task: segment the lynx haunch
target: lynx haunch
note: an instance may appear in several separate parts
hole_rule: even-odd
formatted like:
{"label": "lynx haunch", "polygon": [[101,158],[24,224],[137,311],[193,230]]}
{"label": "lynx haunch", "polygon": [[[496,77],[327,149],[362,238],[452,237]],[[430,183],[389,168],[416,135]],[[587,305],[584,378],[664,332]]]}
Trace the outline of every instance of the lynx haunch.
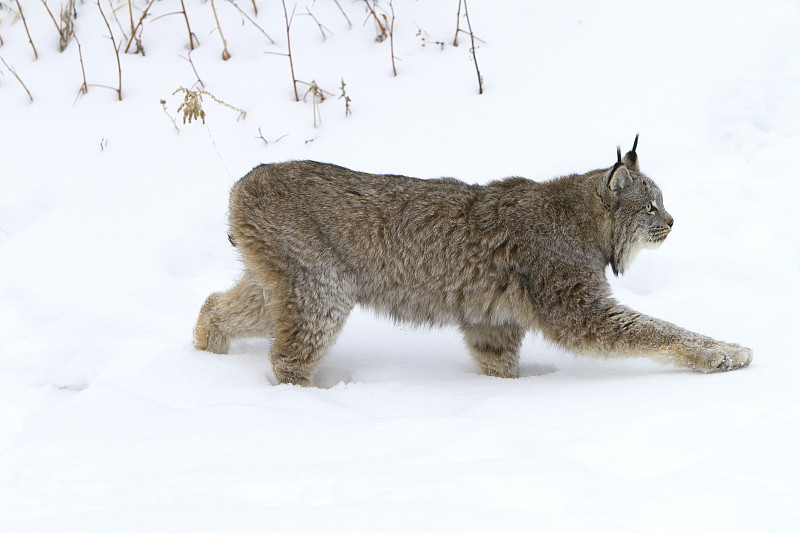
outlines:
{"label": "lynx haunch", "polygon": [[355,304],[398,320],[415,324],[458,326],[475,361],[484,374],[509,378],[519,376],[519,349],[526,331],[540,331],[548,340],[575,352],[608,356],[644,356],[704,372],[735,369],[750,364],[753,351],[739,345],[718,341],[632,310],[613,299],[605,274],[606,266],[621,275],[639,249],[660,245],[671,231],[674,218],[666,211],[659,187],[639,170],[636,140],[632,149],[611,167],[540,182],[514,177],[475,186],[450,178],[424,180],[395,175],[373,175],[319,162],[299,161],[257,166],[233,186],[230,198],[230,240],[241,253],[245,269],[241,279],[230,291],[210,295],[201,310],[194,334],[196,348],[225,354],[233,337],[272,337],[270,356],[277,382],[311,386],[314,369],[330,348]]}

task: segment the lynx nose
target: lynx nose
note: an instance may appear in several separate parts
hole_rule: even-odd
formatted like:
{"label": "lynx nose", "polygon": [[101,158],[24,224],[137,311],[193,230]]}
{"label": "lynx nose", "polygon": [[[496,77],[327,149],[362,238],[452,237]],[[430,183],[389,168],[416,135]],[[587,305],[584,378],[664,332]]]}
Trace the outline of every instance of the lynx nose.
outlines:
{"label": "lynx nose", "polygon": [[672,228],[674,223],[674,219],[671,215],[667,215],[666,222],[667,225],[671,228]]}

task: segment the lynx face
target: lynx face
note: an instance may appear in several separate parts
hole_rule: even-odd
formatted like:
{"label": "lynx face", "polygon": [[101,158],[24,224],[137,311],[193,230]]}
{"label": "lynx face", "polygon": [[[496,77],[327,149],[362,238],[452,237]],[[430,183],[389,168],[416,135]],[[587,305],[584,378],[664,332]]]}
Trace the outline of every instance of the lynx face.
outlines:
{"label": "lynx face", "polygon": [[624,195],[620,197],[620,210],[621,220],[628,220],[636,240],[646,247],[656,247],[664,242],[670,232],[674,222],[673,218],[665,209],[661,190],[649,178],[638,172],[630,172],[630,178],[633,182]]}
{"label": "lynx face", "polygon": [[654,248],[662,244],[670,232],[674,222],[673,218],[665,209],[661,190],[650,178],[639,172],[636,160],[630,161],[630,153],[609,171],[608,186],[615,202],[612,208],[612,215],[614,230],[613,240],[614,252],[611,262],[613,272],[617,275],[624,272],[625,267],[642,248]]}

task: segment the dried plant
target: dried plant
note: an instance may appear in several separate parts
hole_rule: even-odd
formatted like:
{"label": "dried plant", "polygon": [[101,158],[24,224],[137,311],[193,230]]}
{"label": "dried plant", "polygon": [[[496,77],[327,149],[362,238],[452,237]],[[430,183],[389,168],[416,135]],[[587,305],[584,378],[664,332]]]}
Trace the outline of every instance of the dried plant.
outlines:
{"label": "dried plant", "polygon": [[186,58],[181,57],[189,62],[197,79],[197,81],[191,86],[199,85],[201,89],[204,89],[205,85],[201,78],[200,78],[199,74],[191,57],[191,51],[189,51]]}
{"label": "dried plant", "polygon": [[66,4],[62,5],[60,16],[61,23],[57,22],[53,14],[45,0],[41,0],[41,1],[56,29],[59,34],[60,40],[60,51],[63,52],[69,43],[73,33],[73,20],[76,16],[74,6],[74,0],[68,0]]}
{"label": "dried plant", "polygon": [[471,41],[471,45],[470,52],[473,58],[475,66],[478,79],[479,87],[479,94],[483,94],[483,78],[480,72],[478,65],[476,54],[475,37],[471,25],[468,12],[467,4],[467,0],[461,0],[463,1],[465,17],[468,25],[469,33]]}
{"label": "dried plant", "polygon": [[202,107],[202,91],[192,91],[184,88],[180,88],[173,93],[173,96],[179,92],[184,92],[184,102],[178,107],[177,111],[179,114],[183,112],[183,123],[186,124],[187,120],[191,124],[192,120],[199,118],[205,123],[205,112]]}
{"label": "dried plant", "polygon": [[309,83],[298,80],[298,82],[308,86],[308,90],[304,93],[303,100],[304,102],[310,96],[312,101],[312,105],[314,120],[314,126],[315,128],[321,125],[321,115],[319,110],[319,106],[328,96],[335,96],[334,94],[321,88],[313,79],[311,83]]}
{"label": "dried plant", "polygon": [[458,45],[458,38],[460,30],[461,9],[462,5],[462,0],[459,0],[459,2],[457,14],[457,23],[456,30],[453,42],[453,46],[457,47]]}
{"label": "dried plant", "polygon": [[315,15],[306,7],[306,13],[300,13],[301,16],[307,16],[311,17],[318,27],[322,37],[323,41],[327,40],[326,29],[331,35],[335,35],[331,30],[319,22]]}
{"label": "dried plant", "polygon": [[303,96],[304,102],[310,93],[312,100],[312,104],[314,123],[315,128],[321,125],[321,115],[319,111],[319,104],[325,100],[325,95],[323,90],[318,86],[313,79],[309,86],[309,88]]}
{"label": "dried plant", "polygon": [[35,46],[32,40],[24,14],[24,13],[20,5],[19,0],[16,0],[17,8],[18,8],[18,12],[23,22],[23,25],[34,53],[35,59],[38,59],[38,54]]}
{"label": "dried plant", "polygon": [[67,46],[73,34],[73,26],[74,20],[77,14],[74,5],[76,0],[68,0],[62,8],[60,16],[61,23],[60,34],[60,50],[63,51]]}
{"label": "dried plant", "polygon": [[418,30],[415,36],[420,38],[421,42],[421,46],[424,48],[429,44],[433,44],[438,46],[442,51],[446,45],[446,43],[442,41],[434,40],[430,40],[430,35],[423,29],[417,26]]}
{"label": "dried plant", "polygon": [[293,9],[291,18],[288,16],[285,3],[285,0],[281,0],[283,8],[286,26],[288,58],[289,58],[290,68],[292,79],[292,83],[295,97],[295,101],[299,101],[299,97],[297,89],[297,80],[295,76],[291,51],[290,30],[291,24],[296,6]]}
{"label": "dried plant", "polygon": [[393,33],[395,18],[395,12],[394,12],[392,0],[389,0],[389,5],[391,12],[391,20],[389,26],[390,49],[393,74],[396,78],[397,72],[395,64],[394,45]]}
{"label": "dried plant", "polygon": [[78,16],[74,6],[74,0],[68,0],[66,4],[62,5],[62,9],[60,14],[61,24],[57,22],[45,0],[41,0],[57,31],[60,37],[60,52],[64,51],[70,40],[74,38],[78,47],[78,51],[82,74],[83,82],[78,91],[76,98],[88,92],[88,85],[86,77],[81,45],[79,40],[73,29],[73,20]]}
{"label": "dried plant", "polygon": [[132,43],[135,41],[137,46],[135,53],[142,53],[144,56],[144,51],[141,40],[141,37],[137,37],[137,32],[141,35],[140,29],[142,26],[144,20],[147,15],[150,8],[153,4],[155,0],[151,0],[144,10],[138,22],[132,29],[131,37],[130,38],[125,49],[125,53],[128,53]]}
{"label": "dried plant", "polygon": [[189,36],[190,51],[194,50],[195,46],[194,42],[197,41],[199,47],[199,41],[196,36],[192,31],[189,23],[188,16],[184,3],[184,0],[180,0],[182,12],[184,16],[186,23]]}
{"label": "dried plant", "polygon": [[[369,0],[364,0],[365,4],[367,7],[369,13],[368,18],[371,16],[374,20],[376,24],[376,29],[377,33],[375,41],[380,42],[385,40],[388,36],[386,28],[370,3]],[[385,22],[385,16],[384,19]]]}
{"label": "dried plant", "polygon": [[[259,125],[258,130],[259,135],[254,138],[259,139],[264,142],[265,146],[267,146],[271,143],[264,136],[261,130],[261,128]],[[288,134],[284,134],[272,141],[273,144],[278,142],[284,138],[288,136]]]}
{"label": "dried plant", "polygon": [[82,94],[86,94],[88,91],[88,86],[87,82],[86,77],[81,45],[76,34],[73,33],[72,37],[74,38],[77,44],[78,48],[80,62],[83,79],[83,82],[80,88],[79,87],[78,95]]}
{"label": "dried plant", "polygon": [[351,21],[339,3],[338,0],[334,0],[334,2],[344,17],[348,25],[348,29],[352,29],[352,23]]}
{"label": "dried plant", "polygon": [[[245,18],[253,25],[273,44],[276,42],[265,32],[261,26],[260,26],[249,16],[236,4],[234,0],[226,0],[231,4],[239,11],[241,15]],[[257,8],[253,0],[253,5],[256,16],[257,14]]]}
{"label": "dried plant", "polygon": [[30,92],[27,87],[22,80],[13,67],[11,67],[0,55],[0,60],[16,79],[17,79],[24,89],[29,97],[31,103],[33,102],[33,98]]}
{"label": "dried plant", "polygon": [[170,120],[172,123],[177,133],[180,133],[180,131],[177,124],[174,119],[169,113],[166,106],[167,102],[163,98],[160,102],[160,103],[165,114]]}
{"label": "dried plant", "polygon": [[227,48],[227,42],[222,31],[215,7],[214,0],[211,0],[210,2],[214,16],[221,39],[223,43],[223,51],[221,56],[223,60],[227,61],[231,56]]}
{"label": "dried plant", "polygon": [[103,11],[99,0],[98,0],[97,5],[102,17],[109,32],[109,37],[112,43],[114,50],[117,64],[118,68],[118,88],[114,90],[116,90],[118,94],[118,98],[121,102],[122,98],[122,80],[121,65],[119,56],[119,52],[121,45],[117,45],[114,36],[104,12]]}
{"label": "dried plant", "polygon": [[340,94],[339,99],[344,99],[345,105],[345,116],[349,116],[351,114],[351,110],[350,106],[351,102],[351,98],[346,93],[345,89],[346,85],[342,78],[340,87],[341,91],[341,96]]}
{"label": "dried plant", "polygon": [[206,114],[202,106],[203,95],[207,96],[219,104],[240,113],[236,120],[242,119],[246,117],[246,111],[233,106],[219,99],[208,91],[202,91],[192,90],[180,87],[173,94],[173,96],[179,93],[184,93],[184,102],[178,107],[177,112],[183,115],[183,123],[191,122],[199,118],[205,125],[205,118]]}

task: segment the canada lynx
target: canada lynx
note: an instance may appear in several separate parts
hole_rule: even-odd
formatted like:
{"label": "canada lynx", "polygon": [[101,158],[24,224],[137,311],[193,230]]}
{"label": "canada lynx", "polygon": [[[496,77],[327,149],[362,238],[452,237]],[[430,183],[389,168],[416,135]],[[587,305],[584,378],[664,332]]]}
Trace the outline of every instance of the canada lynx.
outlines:
{"label": "canada lynx", "polygon": [[233,186],[230,197],[230,239],[243,256],[245,271],[240,281],[229,291],[210,295],[201,310],[194,334],[196,348],[226,354],[231,338],[254,336],[272,337],[270,356],[277,382],[310,386],[315,367],[333,343],[356,303],[397,320],[430,325],[458,324],[473,357],[484,374],[509,378],[519,376],[519,349],[527,330],[540,330],[546,338],[572,351],[613,356],[644,356],[705,372],[734,369],[750,364],[753,351],[739,345],[718,341],[629,309],[612,298],[605,274],[607,264],[620,275],[640,248],[658,246],[670,232],[674,220],[665,209],[659,187],[639,170],[636,144],[611,167],[540,183],[518,177],[473,186],[451,178],[424,180],[394,175],[373,175],[308,160],[257,166]]}

